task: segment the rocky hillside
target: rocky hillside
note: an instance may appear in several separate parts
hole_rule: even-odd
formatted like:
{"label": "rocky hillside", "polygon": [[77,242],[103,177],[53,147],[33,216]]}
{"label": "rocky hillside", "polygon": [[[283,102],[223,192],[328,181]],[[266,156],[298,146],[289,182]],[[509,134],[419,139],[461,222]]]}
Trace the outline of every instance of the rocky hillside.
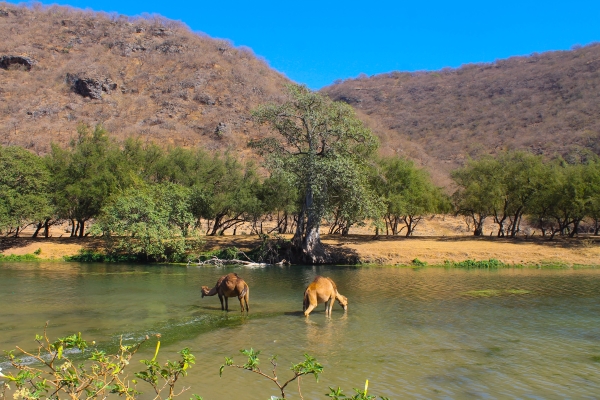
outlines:
{"label": "rocky hillside", "polygon": [[168,145],[199,146],[209,149],[244,149],[249,136],[258,132],[249,119],[249,111],[261,103],[278,100],[287,79],[272,69],[247,49],[233,47],[227,42],[196,34],[180,23],[160,18],[130,18],[57,6],[45,7],[38,5],[31,7],[0,3],[0,135],[0,143],[21,145],[40,153],[46,152],[51,142],[66,144],[75,134],[77,125],[82,122],[91,125],[101,123],[118,139],[134,136]]}
{"label": "rocky hillside", "polygon": [[569,158],[582,158],[590,151],[600,155],[600,43],[568,51],[560,51],[506,59],[489,64],[469,64],[457,69],[445,69],[434,72],[403,73],[397,72],[343,81],[323,89],[331,98],[352,104],[381,136],[384,152],[406,154],[422,162],[435,173],[447,176],[447,171],[461,164],[466,157],[473,157],[506,149],[527,149],[535,153],[551,156],[559,154]]}

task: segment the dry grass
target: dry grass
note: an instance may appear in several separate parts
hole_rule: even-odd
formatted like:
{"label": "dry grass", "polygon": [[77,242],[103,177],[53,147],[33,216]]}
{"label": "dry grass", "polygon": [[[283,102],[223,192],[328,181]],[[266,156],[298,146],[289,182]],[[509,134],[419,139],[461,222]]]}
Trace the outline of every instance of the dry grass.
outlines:
{"label": "dry grass", "polygon": [[600,92],[595,89],[600,82],[600,45],[598,43],[569,51],[556,51],[522,57],[516,57],[485,64],[469,64],[456,69],[447,68],[440,71],[407,73],[395,72],[368,77],[364,76],[337,83],[321,90],[334,99],[344,101],[352,105],[381,139],[383,152],[388,155],[397,154],[416,160],[429,169],[438,183],[446,185],[449,171],[464,163],[465,159],[504,150],[523,149],[549,156],[561,154],[574,160],[584,157],[590,151],[600,155],[600,122],[596,116],[600,113]]}
{"label": "dry grass", "polygon": [[[446,261],[485,260],[493,258],[509,264],[530,265],[600,266],[600,237],[584,237],[571,239],[559,238],[552,241],[542,237],[511,239],[502,239],[493,237],[453,236],[427,236],[406,238],[400,237],[381,236],[377,239],[372,235],[353,234],[346,237],[335,235],[323,235],[323,242],[328,245],[356,252],[362,262],[386,265],[410,265],[415,258],[431,265],[442,264]],[[0,249],[2,254],[7,255],[13,254],[17,255],[30,254],[41,248],[40,257],[46,259],[59,259],[67,255],[75,255],[82,249],[101,250],[102,240],[93,238],[36,238],[19,238],[4,238],[0,240]],[[217,237],[205,237],[204,251],[233,246],[246,251],[258,245],[259,241],[256,235],[219,236]]]}
{"label": "dry grass", "polygon": [[[228,42],[196,34],[181,23],[159,17],[135,18],[57,6],[18,6],[0,2],[0,29],[3,33],[0,43],[0,55],[28,56],[38,62],[29,71],[17,67],[0,70],[0,144],[20,145],[39,153],[47,152],[51,142],[66,144],[75,136],[77,125],[82,122],[91,125],[102,123],[117,141],[132,136],[166,145],[174,145],[215,150],[237,149],[245,156],[247,139],[261,132],[249,119],[250,110],[265,102],[277,101],[283,91],[283,85],[289,80],[271,68],[246,48],[235,48]],[[103,79],[108,78],[118,85],[116,89],[102,95],[102,99],[91,99],[75,93],[67,74]]]}
{"label": "dry grass", "polygon": [[414,237],[410,238],[386,237],[375,240],[371,237],[359,236],[353,236],[345,239],[335,238],[326,238],[325,243],[345,246],[353,249],[359,254],[362,261],[368,263],[410,265],[414,259],[418,259],[429,264],[442,264],[446,261],[483,260],[496,259],[508,264],[533,265],[555,264],[574,265],[591,265],[600,266],[600,238],[595,238],[595,246],[582,246],[582,240],[569,240],[559,239],[552,241],[540,238],[527,240],[521,239],[476,238],[471,236],[463,237]]}

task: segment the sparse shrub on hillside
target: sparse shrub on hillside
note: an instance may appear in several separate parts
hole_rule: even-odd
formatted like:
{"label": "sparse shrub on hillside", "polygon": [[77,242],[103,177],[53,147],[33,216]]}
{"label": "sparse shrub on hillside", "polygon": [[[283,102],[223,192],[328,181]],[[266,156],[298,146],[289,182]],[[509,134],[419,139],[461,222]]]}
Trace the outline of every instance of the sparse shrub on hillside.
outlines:
{"label": "sparse shrub on hillside", "polygon": [[[63,147],[75,136],[78,122],[93,126],[101,123],[109,130],[112,137],[123,140],[131,136],[140,137],[166,145],[198,146],[222,150],[230,147],[239,148],[244,146],[250,136],[258,133],[257,129],[246,122],[250,110],[262,103],[277,100],[287,79],[245,49],[238,49],[223,41],[195,34],[182,23],[155,16],[132,18],[59,6],[35,6],[3,4],[8,16],[0,18],[0,30],[5,33],[0,44],[0,56],[23,55],[37,62],[27,70],[18,68],[0,69],[0,144],[14,144],[30,147],[41,153],[49,152],[51,141]],[[220,140],[210,135],[223,120],[236,127],[231,136]],[[73,75],[99,83],[92,92],[83,90],[71,81]],[[109,90],[103,90],[102,82],[107,79],[112,80]],[[53,107],[51,113],[42,111],[49,106]],[[193,100],[198,93],[202,101]],[[207,127],[198,132],[197,126]]]}
{"label": "sparse shrub on hillside", "polygon": [[476,158],[486,154],[496,154],[506,150],[529,150],[549,157],[557,153],[565,157],[584,148],[600,155],[598,140],[589,140],[590,136],[596,138],[600,132],[600,92],[594,89],[600,82],[600,44],[596,43],[569,51],[558,51],[522,57],[513,57],[487,64],[469,64],[459,68],[440,71],[407,73],[396,72],[347,80],[323,89],[332,99],[345,101],[370,117],[365,119],[373,130],[381,134],[383,148],[390,152],[405,151],[408,146],[420,146],[427,155],[416,159],[430,163],[429,170],[441,169],[447,172],[461,165],[467,157]]}

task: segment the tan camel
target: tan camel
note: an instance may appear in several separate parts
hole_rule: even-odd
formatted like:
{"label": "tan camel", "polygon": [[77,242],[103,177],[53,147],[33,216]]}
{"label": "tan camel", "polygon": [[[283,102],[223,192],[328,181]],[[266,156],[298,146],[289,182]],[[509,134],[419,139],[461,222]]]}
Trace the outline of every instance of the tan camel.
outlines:
{"label": "tan camel", "polygon": [[[245,281],[235,273],[230,273],[221,277],[220,277],[215,286],[211,290],[206,286],[202,286],[201,290],[202,292],[202,298],[205,296],[213,296],[217,294],[221,303],[222,310],[228,311],[228,297],[238,297],[241,308],[241,312],[244,312],[244,307],[247,313],[249,310],[249,288]],[[225,300],[225,307],[223,304],[223,297]]]}
{"label": "tan camel", "polygon": [[318,276],[309,285],[306,289],[304,295],[303,307],[304,315],[308,316],[313,309],[320,303],[325,303],[326,309],[326,316],[331,316],[331,312],[334,300],[337,300],[344,310],[347,311],[348,302],[346,297],[340,294],[337,289],[336,284],[330,278]]}

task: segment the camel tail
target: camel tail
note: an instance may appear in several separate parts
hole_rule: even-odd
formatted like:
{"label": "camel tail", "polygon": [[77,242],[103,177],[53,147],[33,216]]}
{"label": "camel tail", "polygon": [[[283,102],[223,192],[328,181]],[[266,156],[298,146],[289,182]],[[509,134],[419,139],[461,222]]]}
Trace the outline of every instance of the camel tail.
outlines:
{"label": "camel tail", "polygon": [[307,291],[305,289],[303,300],[303,313],[307,309],[309,304]]}

